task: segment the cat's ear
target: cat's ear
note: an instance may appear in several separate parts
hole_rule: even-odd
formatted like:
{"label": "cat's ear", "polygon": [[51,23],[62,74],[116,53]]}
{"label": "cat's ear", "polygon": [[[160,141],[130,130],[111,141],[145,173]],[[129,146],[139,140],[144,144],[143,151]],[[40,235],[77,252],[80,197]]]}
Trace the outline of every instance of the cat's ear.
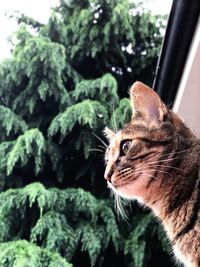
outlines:
{"label": "cat's ear", "polygon": [[163,121],[166,114],[168,114],[168,109],[164,103],[162,101],[156,92],[151,89],[151,88],[140,82],[135,82],[132,86],[130,90],[130,96],[132,108],[132,114],[133,118],[137,114],[142,116],[148,123],[158,123]]}
{"label": "cat's ear", "polygon": [[115,137],[115,133],[110,129],[107,127],[106,126],[103,132],[106,138],[110,141]]}

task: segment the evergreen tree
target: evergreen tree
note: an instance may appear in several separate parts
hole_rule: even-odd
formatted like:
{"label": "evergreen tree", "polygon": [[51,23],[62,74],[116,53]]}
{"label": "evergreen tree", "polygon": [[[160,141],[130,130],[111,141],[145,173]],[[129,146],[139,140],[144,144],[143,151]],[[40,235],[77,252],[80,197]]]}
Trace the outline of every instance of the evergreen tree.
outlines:
{"label": "evergreen tree", "polygon": [[0,143],[0,258],[1,266],[45,266],[60,267],[71,266],[125,266],[129,267],[159,266],[162,259],[167,259],[168,251],[166,239],[158,225],[149,213],[141,210],[133,203],[133,211],[129,216],[129,223],[120,220],[114,210],[114,203],[110,197],[103,178],[104,166],[103,152],[106,144],[104,140],[100,141],[104,127],[118,128],[131,118],[131,110],[127,92],[130,85],[137,79],[151,84],[161,40],[161,31],[164,19],[158,16],[154,16],[129,0],[79,0],[67,1],[61,0],[58,7],[53,9],[48,23],[44,25],[20,13],[14,14],[20,26],[12,38],[13,48],[11,57],[0,63],[0,128],[1,132]]}

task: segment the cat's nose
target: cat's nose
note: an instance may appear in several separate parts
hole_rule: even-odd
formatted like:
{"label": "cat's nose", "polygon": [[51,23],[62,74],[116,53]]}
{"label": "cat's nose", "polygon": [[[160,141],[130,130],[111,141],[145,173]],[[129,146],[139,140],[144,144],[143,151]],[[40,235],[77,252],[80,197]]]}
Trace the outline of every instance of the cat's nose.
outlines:
{"label": "cat's nose", "polygon": [[105,171],[104,178],[108,181],[110,182],[111,180],[111,176],[112,178],[113,171]]}

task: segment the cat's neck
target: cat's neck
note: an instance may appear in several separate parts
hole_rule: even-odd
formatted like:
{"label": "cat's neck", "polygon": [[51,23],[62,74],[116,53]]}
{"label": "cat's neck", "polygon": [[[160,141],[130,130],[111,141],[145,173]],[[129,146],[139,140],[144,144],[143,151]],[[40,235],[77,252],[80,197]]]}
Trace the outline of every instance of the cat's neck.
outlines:
{"label": "cat's neck", "polygon": [[193,215],[193,211],[191,208],[194,204],[195,197],[196,192],[195,188],[200,188],[200,148],[200,142],[198,141],[191,151],[180,164],[178,167],[182,170],[180,173],[176,173],[176,177],[169,179],[165,179],[162,187],[160,184],[155,186],[152,190],[151,194],[151,198],[145,200],[146,204],[152,209],[156,216],[160,218],[171,240],[175,239],[177,235],[183,231],[184,227],[189,221]]}
{"label": "cat's neck", "polygon": [[[154,203],[149,205],[152,209],[156,216],[160,219],[164,226],[168,234],[170,239],[173,241],[177,237],[184,231],[185,225],[188,225],[193,215],[193,209],[194,201],[196,198],[196,191],[191,189],[186,192],[179,191],[179,194],[173,195],[173,192],[178,189],[180,190],[178,186],[175,185],[171,196],[170,197],[166,196],[164,192],[163,193],[162,197],[159,199]],[[198,187],[200,186],[200,184],[199,179],[196,178],[193,184],[193,188]],[[186,195],[183,194],[186,193]]]}

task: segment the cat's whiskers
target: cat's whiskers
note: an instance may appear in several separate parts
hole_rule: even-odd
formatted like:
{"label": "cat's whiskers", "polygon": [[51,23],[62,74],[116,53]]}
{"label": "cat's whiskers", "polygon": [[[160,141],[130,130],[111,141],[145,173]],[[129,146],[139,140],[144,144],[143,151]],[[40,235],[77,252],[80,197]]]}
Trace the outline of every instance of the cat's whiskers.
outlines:
{"label": "cat's whiskers", "polygon": [[92,135],[96,137],[102,144],[105,148],[106,150],[108,146],[108,143],[107,145],[105,141],[104,143],[104,140],[98,136],[98,135],[93,132],[92,131]]}
{"label": "cat's whiskers", "polygon": [[133,175],[135,173],[131,172],[133,173],[129,173],[126,177],[123,177],[123,182],[125,182],[130,179]]}
{"label": "cat's whiskers", "polygon": [[151,177],[158,181],[159,179],[153,175],[149,173],[146,173],[145,170],[140,170],[142,171],[136,171],[138,172],[132,171],[134,172],[130,174],[126,177],[124,178],[126,179],[123,179],[124,182],[130,179],[132,175],[133,177],[134,175],[134,177],[139,174],[139,175],[143,172],[145,176]]}
{"label": "cat's whiskers", "polygon": [[125,175],[127,171],[128,172],[133,169],[130,167],[128,167],[124,169],[118,171],[119,174]]}
{"label": "cat's whiskers", "polygon": [[124,206],[124,202],[122,198],[117,194],[115,194],[115,208],[117,212],[118,216],[120,214],[123,219],[127,221],[128,221],[128,216],[125,210],[123,204]]}
{"label": "cat's whiskers", "polygon": [[97,148],[92,148],[87,150],[90,152],[98,152],[105,153],[105,151]]}
{"label": "cat's whiskers", "polygon": [[150,167],[151,167],[151,166],[163,168],[168,168],[176,170],[178,170],[183,171],[181,170],[183,169],[172,166],[168,165],[164,165],[154,164],[155,163],[151,164],[152,163],[146,165]]}
{"label": "cat's whiskers", "polygon": [[105,153],[106,150],[108,146],[99,136],[94,133],[91,134],[93,135],[104,145],[97,145],[97,148],[91,148],[87,150],[90,152],[96,152]]}
{"label": "cat's whiskers", "polygon": [[172,154],[175,155],[173,154],[178,154],[183,153],[190,150],[190,148],[182,150],[179,151],[176,151],[165,154],[161,155],[163,156],[167,156]]}
{"label": "cat's whiskers", "polygon": [[[172,177],[172,173],[171,175],[170,173],[163,170],[161,170],[154,168],[156,169],[149,168],[148,167],[150,166],[146,166],[144,165],[145,168],[148,168],[146,171],[147,172],[152,171],[159,172],[165,174],[166,174]],[[143,170],[140,166],[140,168],[136,168],[136,171],[140,171],[140,174],[142,171],[145,175],[146,174],[144,169]]]}
{"label": "cat's whiskers", "polygon": [[[125,175],[130,173],[131,171],[134,174],[138,174],[139,172],[139,174],[143,173],[146,174],[146,172],[153,171],[162,173],[172,177],[172,176],[173,175],[168,172],[163,170],[157,169],[153,169],[151,168],[147,169],[145,168],[151,167],[155,167],[155,165],[145,164],[147,163],[143,162],[139,164],[138,164],[136,168],[135,169],[129,168],[131,170],[124,172],[126,171],[124,171],[122,176],[126,176]],[[161,165],[156,165],[159,166]]]}
{"label": "cat's whiskers", "polygon": [[125,202],[123,198],[115,192],[112,190],[110,190],[111,196],[112,197],[114,198],[115,208],[115,209],[117,213],[119,219],[119,215],[126,221],[128,221],[128,216],[124,208]]}
{"label": "cat's whiskers", "polygon": [[[130,178],[130,175],[135,175],[143,173],[144,173],[146,176],[149,171],[152,171],[165,174],[172,177],[172,174],[162,169],[162,166],[167,167],[166,165],[160,165],[157,163],[165,162],[170,160],[172,159],[168,159],[162,160],[152,161],[152,157],[150,159],[143,162],[138,163],[136,169],[134,169],[130,167],[124,169],[119,171],[117,177],[119,180],[120,178],[122,179],[125,177],[126,180]],[[156,168],[156,167],[160,167],[161,169]],[[173,166],[168,166],[171,167],[173,168]],[[153,170],[152,167],[155,167]],[[155,157],[153,158],[154,160],[155,158]],[[146,169],[145,171],[144,168]],[[148,169],[145,168],[150,168]],[[156,163],[158,164],[155,164]]]}
{"label": "cat's whiskers", "polygon": [[[174,158],[162,159],[160,161],[158,156],[158,160],[156,160],[155,159],[157,158],[155,157],[153,157],[153,156],[147,160],[143,161],[142,164],[145,163],[145,164],[149,164],[150,161],[151,164],[165,162],[172,161],[180,158],[178,157]],[[154,161],[155,160],[154,162],[153,160],[152,162],[152,158]]]}
{"label": "cat's whiskers", "polygon": [[[153,160],[158,159],[162,156],[158,156],[154,155],[154,153],[151,154],[146,156],[145,157],[145,162],[148,162],[152,160],[153,158]],[[131,157],[128,159],[132,160],[135,160],[135,156]]]}
{"label": "cat's whiskers", "polygon": [[115,114],[114,109],[114,104],[112,107],[113,111],[112,112],[112,116],[113,120],[111,120],[112,125],[115,132],[118,132],[118,127],[117,126]]}
{"label": "cat's whiskers", "polygon": [[[136,168],[136,170],[137,170],[142,167],[148,168],[150,169],[147,170],[153,170],[149,168],[151,168],[152,167],[160,167],[161,169],[155,169],[157,171],[165,173],[171,176],[172,176],[171,174],[163,170],[162,170],[162,167],[165,167],[170,168],[170,167],[181,170],[181,169],[173,167],[173,166],[162,165],[151,163],[146,164],[146,162],[142,162],[138,164]],[[156,162],[157,164],[157,161]]]}
{"label": "cat's whiskers", "polygon": [[147,170],[152,170],[162,172],[167,174],[171,176],[172,176],[171,174],[163,170],[159,169],[151,169],[152,166],[153,167],[158,167],[167,166],[165,165],[158,165],[157,163],[157,165],[153,163],[150,163],[146,164],[146,162],[142,162],[138,164],[135,170],[142,169],[142,167],[149,168],[150,166],[150,169]]}
{"label": "cat's whiskers", "polygon": [[98,145],[99,149],[100,148],[105,152],[107,148],[108,147],[106,147],[102,145]]}
{"label": "cat's whiskers", "polygon": [[171,176],[173,175],[168,172],[163,170],[155,169],[150,169],[150,171],[153,171],[161,173],[166,174],[171,177],[173,177]]}
{"label": "cat's whiskers", "polygon": [[[128,221],[128,216],[125,210],[123,204],[124,206],[124,202],[122,198],[116,193],[115,194],[112,190],[115,202],[115,208],[117,212],[118,216],[120,214],[123,219],[127,221]],[[151,178],[155,179],[155,181],[158,181],[158,179],[154,176],[150,174],[147,174],[145,175]],[[129,173],[129,177],[128,175],[127,180],[132,176]],[[134,174],[138,174],[136,173],[134,172]]]}
{"label": "cat's whiskers", "polygon": [[[179,151],[176,152],[176,151],[160,155],[155,156],[153,153],[153,155],[151,154],[145,158],[148,158],[144,161],[147,163],[153,158],[154,160],[157,159],[164,157],[171,156],[173,156],[177,154],[183,153],[191,149],[189,148],[187,149],[186,149]],[[179,159],[179,157],[175,157],[171,158],[163,159],[159,160],[159,162],[162,162],[172,160]],[[154,161],[155,163],[158,162],[158,161]],[[135,158],[133,157],[129,159]],[[158,153],[158,151],[155,152]],[[162,152],[161,150],[160,152]]]}
{"label": "cat's whiskers", "polygon": [[159,179],[153,175],[148,173],[144,174],[149,177],[154,178],[154,180],[159,181]]}
{"label": "cat's whiskers", "polygon": [[119,171],[118,172],[117,176],[115,177],[120,178],[118,179],[125,177],[126,179],[128,174],[129,176],[127,177],[131,177],[130,176],[129,174],[136,175],[138,174],[145,173],[145,172],[144,168],[141,167],[147,167],[142,163],[138,165],[136,169],[131,168],[133,167],[128,167]]}
{"label": "cat's whiskers", "polygon": [[133,172],[134,171],[130,170],[129,171],[122,173],[119,172],[116,176],[117,179],[122,179]]}
{"label": "cat's whiskers", "polygon": [[[183,153],[191,149],[189,148],[187,149],[186,149],[179,151],[175,151],[168,153],[163,154],[156,157],[161,157],[174,156],[174,155]],[[160,152],[162,152],[161,150]],[[156,152],[157,154],[157,151]]]}
{"label": "cat's whiskers", "polygon": [[140,174],[143,173],[146,175],[146,170],[142,169],[135,169],[131,168],[131,170],[126,172],[126,175],[123,174],[123,176],[119,176],[121,175],[117,176],[122,179],[124,180],[122,181],[128,181],[126,180],[130,179],[131,176],[135,176],[134,177],[138,175],[142,175]]}
{"label": "cat's whiskers", "polygon": [[120,172],[124,172],[124,171],[132,169],[132,167],[126,167],[126,168],[119,171]]}
{"label": "cat's whiskers", "polygon": [[[180,159],[177,157],[175,158],[165,159],[161,160],[151,161],[146,161],[144,162],[146,165],[151,164],[151,165],[159,163],[157,164],[162,163],[163,163],[176,160],[176,159]],[[161,166],[167,166],[165,165],[158,165]]]}
{"label": "cat's whiskers", "polygon": [[145,165],[145,166],[151,163],[158,163],[156,162],[158,161],[154,161],[152,162],[152,158],[153,160],[156,158],[151,156],[152,157],[147,160],[143,161],[139,163],[137,163],[137,168],[141,166]]}
{"label": "cat's whiskers", "polygon": [[[165,170],[168,169],[180,170],[182,169],[173,166],[167,165],[164,164],[172,162],[177,159],[181,159],[177,155],[185,152],[189,150],[190,149],[186,149],[181,151],[162,154],[162,150],[156,151],[156,152],[146,156],[144,160],[136,165],[136,168],[128,167],[119,171],[116,177],[118,181],[121,180],[123,186],[123,181],[126,185],[126,182],[130,181],[131,182],[135,180],[136,178],[142,174],[143,177],[147,177],[152,178],[157,182],[161,181],[160,180],[159,177],[154,176],[156,175],[151,174],[151,172],[155,172],[172,177],[172,174]],[[122,217],[125,217],[124,210],[121,201],[120,197],[119,196],[116,200],[117,211],[118,210]],[[155,153],[159,153],[159,155],[155,155]]]}

